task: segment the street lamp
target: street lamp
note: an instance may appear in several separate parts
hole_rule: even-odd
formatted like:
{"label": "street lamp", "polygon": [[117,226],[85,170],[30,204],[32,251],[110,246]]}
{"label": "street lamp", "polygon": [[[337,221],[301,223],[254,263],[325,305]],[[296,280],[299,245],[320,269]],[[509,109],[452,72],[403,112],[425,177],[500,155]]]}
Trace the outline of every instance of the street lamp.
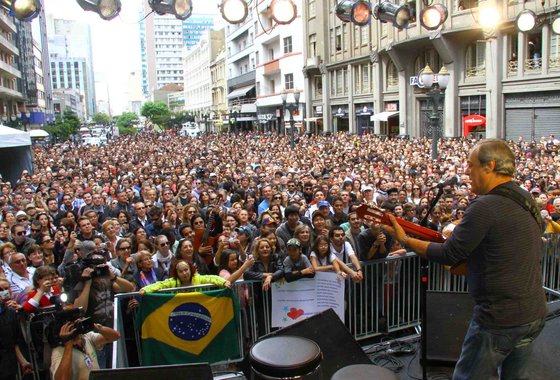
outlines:
{"label": "street lamp", "polygon": [[440,121],[439,106],[443,100],[445,91],[448,84],[450,75],[447,69],[443,66],[437,76],[437,79],[429,65],[427,65],[422,71],[419,76],[420,81],[427,90],[426,94],[430,99],[432,103],[432,111],[429,115],[430,125],[432,137],[432,159],[437,159],[438,157],[437,147],[439,138],[439,127]]}
{"label": "street lamp", "polygon": [[300,93],[297,91],[292,93],[294,97],[295,103],[287,103],[287,98],[288,94],[286,89],[284,89],[281,95],[284,111],[284,124],[285,122],[285,112],[287,109],[290,113],[290,121],[289,119],[291,130],[291,140],[290,144],[292,151],[295,147],[295,139],[294,135],[295,123],[293,116],[295,111],[298,111],[299,107],[299,103]]}

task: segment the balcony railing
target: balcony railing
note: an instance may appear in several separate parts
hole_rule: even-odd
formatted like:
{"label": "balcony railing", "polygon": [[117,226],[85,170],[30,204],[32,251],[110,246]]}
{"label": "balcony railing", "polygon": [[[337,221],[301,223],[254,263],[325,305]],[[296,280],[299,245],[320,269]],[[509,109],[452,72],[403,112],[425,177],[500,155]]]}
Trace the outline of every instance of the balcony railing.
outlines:
{"label": "balcony railing", "polygon": [[508,62],[507,73],[508,76],[513,76],[517,74],[518,70],[518,61],[516,60],[514,61],[510,61]]}
{"label": "balcony railing", "polygon": [[264,74],[267,75],[273,74],[278,72],[280,71],[279,64],[279,60],[275,60],[264,64]]}
{"label": "balcony railing", "polygon": [[476,67],[471,67],[466,70],[466,78],[477,77],[482,77],[486,75],[486,71],[484,66],[478,66]]}
{"label": "balcony railing", "polygon": [[526,59],[525,61],[525,65],[524,67],[526,72],[531,72],[535,73],[539,71],[541,71],[542,65],[542,58],[539,58],[535,59]]}
{"label": "balcony railing", "polygon": [[552,69],[560,69],[560,57],[556,57],[554,58],[550,58],[549,61],[549,68]]}

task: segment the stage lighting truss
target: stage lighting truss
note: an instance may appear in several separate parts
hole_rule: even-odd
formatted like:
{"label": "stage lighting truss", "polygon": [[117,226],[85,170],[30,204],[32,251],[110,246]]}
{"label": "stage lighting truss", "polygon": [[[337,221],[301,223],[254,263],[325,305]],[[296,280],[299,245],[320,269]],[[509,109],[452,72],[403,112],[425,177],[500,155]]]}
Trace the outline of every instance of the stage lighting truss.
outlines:
{"label": "stage lighting truss", "polygon": [[403,29],[407,27],[410,22],[412,18],[412,11],[408,4],[399,5],[392,3],[388,1],[383,1],[375,5],[374,9],[373,14],[375,18],[384,23],[390,23],[395,27],[399,29]]}
{"label": "stage lighting truss", "polygon": [[223,19],[227,22],[231,24],[240,24],[245,20],[248,15],[248,7],[246,1],[242,0],[223,0],[219,7]]}
{"label": "stage lighting truss", "polygon": [[192,6],[192,0],[149,0],[148,2],[153,11],[160,15],[169,14],[174,15],[177,19],[184,20],[188,19],[191,16],[193,7]]}
{"label": "stage lighting truss", "polygon": [[420,13],[420,22],[422,26],[426,29],[431,31],[439,29],[444,23],[448,17],[448,9],[442,4],[431,4],[424,7]]}
{"label": "stage lighting truss", "polygon": [[337,4],[335,12],[337,16],[341,21],[346,22],[351,22],[356,25],[360,26],[364,26],[370,24],[371,14],[371,6],[369,1],[359,0],[343,0]]}
{"label": "stage lighting truss", "polygon": [[270,14],[272,19],[278,24],[283,25],[290,24],[297,16],[297,8],[292,0],[272,0],[269,7]]}
{"label": "stage lighting truss", "polygon": [[17,19],[23,21],[30,21],[38,16],[41,11],[42,7],[41,0],[0,0],[0,5],[10,10]]}
{"label": "stage lighting truss", "polygon": [[77,2],[80,6],[80,7],[86,11],[91,11],[97,13],[102,19],[107,20],[111,20],[115,18],[120,13],[121,9],[121,0],[77,0]]}

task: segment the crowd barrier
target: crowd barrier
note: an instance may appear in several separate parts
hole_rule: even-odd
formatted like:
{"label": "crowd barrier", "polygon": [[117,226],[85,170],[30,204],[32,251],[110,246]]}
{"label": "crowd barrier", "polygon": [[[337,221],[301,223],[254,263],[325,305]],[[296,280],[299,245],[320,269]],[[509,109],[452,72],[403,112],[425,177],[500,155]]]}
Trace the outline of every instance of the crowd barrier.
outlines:
{"label": "crowd barrier", "polygon": [[[418,326],[420,322],[420,258],[411,252],[403,256],[372,261],[362,263],[364,281],[359,284],[347,280],[345,308],[345,324],[355,339],[360,340]],[[242,287],[247,289],[248,301],[243,309],[239,324],[237,340],[240,354],[238,358],[231,358],[233,362],[242,360],[250,347],[262,336],[271,332],[271,291],[263,292],[259,281],[243,281],[233,284],[234,288]],[[114,312],[114,328],[121,333],[121,339],[113,344],[112,368],[120,368],[141,365],[140,354],[141,347],[138,332],[129,324],[134,317],[135,310],[127,310],[128,303],[133,298],[138,298],[138,292],[115,295]],[[560,298],[560,240],[558,235],[548,234],[543,237],[544,243],[542,269],[543,277],[543,287],[546,291],[550,301]],[[452,292],[464,292],[468,291],[465,277],[455,276],[438,264],[429,263],[428,290]],[[41,319],[40,314],[22,324],[34,368],[39,369],[43,360],[40,348],[45,342],[33,342],[32,323]],[[201,291],[209,286],[169,289],[163,291],[170,292]],[[39,374],[37,369],[33,375],[34,379],[45,378],[45,374]]]}

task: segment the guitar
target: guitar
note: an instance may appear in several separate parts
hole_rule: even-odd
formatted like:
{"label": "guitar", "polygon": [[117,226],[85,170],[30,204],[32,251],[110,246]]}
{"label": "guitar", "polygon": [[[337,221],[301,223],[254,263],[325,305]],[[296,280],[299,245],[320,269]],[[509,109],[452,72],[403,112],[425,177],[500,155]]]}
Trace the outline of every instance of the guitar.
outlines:
{"label": "guitar", "polygon": [[[403,229],[406,233],[420,239],[438,243],[442,243],[446,240],[446,236],[438,232],[403,219],[396,217],[397,222]],[[375,206],[370,206],[366,204],[363,204],[356,209],[357,214],[361,219],[376,223],[392,226],[390,219],[385,211]],[[465,275],[467,271],[466,263],[460,263],[453,266],[444,266],[448,271],[455,275]]]}
{"label": "guitar", "polygon": [[[195,252],[198,252],[201,246],[213,246],[218,239],[219,235],[215,236],[209,236],[214,226],[215,218],[215,213],[219,211],[217,211],[217,205],[209,211],[208,219],[204,230],[200,229],[194,231],[195,235],[194,238],[193,245]],[[213,259],[213,255],[201,255],[205,261],[207,265],[211,264]]]}

